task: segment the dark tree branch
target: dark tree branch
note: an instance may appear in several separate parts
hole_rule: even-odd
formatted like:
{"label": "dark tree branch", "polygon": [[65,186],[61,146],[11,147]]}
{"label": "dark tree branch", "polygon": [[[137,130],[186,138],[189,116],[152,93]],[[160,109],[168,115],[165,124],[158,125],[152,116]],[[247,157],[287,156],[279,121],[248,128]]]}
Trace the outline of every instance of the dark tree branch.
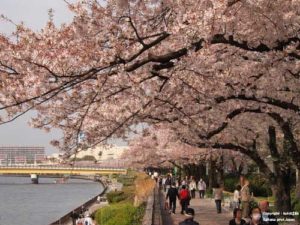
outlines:
{"label": "dark tree branch", "polygon": [[[247,51],[260,52],[260,53],[274,51],[282,51],[288,46],[294,42],[299,42],[300,38],[296,36],[294,37],[289,38],[283,41],[277,41],[277,45],[275,47],[271,48],[266,45],[262,43],[259,45],[255,47],[249,47],[249,45],[247,41],[245,41],[239,42],[233,39],[235,38],[231,35],[227,38],[226,39],[225,34],[218,34],[214,35],[210,42],[212,44],[225,44],[242,49]],[[290,54],[290,56],[295,57],[295,56],[294,56]],[[298,56],[296,54],[296,57],[300,57]]]}
{"label": "dark tree branch", "polygon": [[267,176],[271,176],[273,177],[274,175],[263,159],[259,156],[255,149],[251,150],[247,149],[246,148],[236,144],[230,143],[217,143],[209,144],[205,143],[202,143],[198,144],[199,149],[200,148],[208,148],[221,149],[237,151],[242,153],[246,155],[250,158],[258,165],[262,172],[264,172]]}
{"label": "dark tree branch", "polygon": [[226,101],[229,100],[242,100],[253,101],[261,103],[263,103],[279,107],[280,108],[282,108],[286,110],[288,109],[297,112],[295,113],[299,113],[300,109],[300,108],[298,105],[288,102],[266,96],[259,98],[258,98],[254,96],[247,96],[243,94],[241,94],[237,95],[216,97],[215,100],[217,103],[221,103]]}
{"label": "dark tree branch", "polygon": [[288,141],[289,145],[286,150],[288,150],[288,153],[292,155],[292,159],[298,168],[300,168],[300,152],[294,136],[291,128],[289,122],[284,120],[280,114],[274,113],[268,113],[268,115],[276,121],[281,128],[282,131],[284,135],[284,138]]}

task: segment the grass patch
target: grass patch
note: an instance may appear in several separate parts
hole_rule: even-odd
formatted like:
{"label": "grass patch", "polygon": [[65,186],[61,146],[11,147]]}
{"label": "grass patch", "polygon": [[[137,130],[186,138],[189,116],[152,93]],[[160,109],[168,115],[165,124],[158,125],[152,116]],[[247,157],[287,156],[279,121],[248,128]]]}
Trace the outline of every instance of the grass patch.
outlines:
{"label": "grass patch", "polygon": [[113,204],[100,209],[96,212],[95,217],[96,220],[99,225],[140,225],[145,211],[145,205],[143,204],[138,207],[134,207],[132,204],[128,203],[120,203],[118,204]]}
{"label": "grass patch", "polygon": [[114,191],[116,192],[111,192],[106,195],[107,199],[109,203],[115,203],[125,200],[127,197],[123,191]]}

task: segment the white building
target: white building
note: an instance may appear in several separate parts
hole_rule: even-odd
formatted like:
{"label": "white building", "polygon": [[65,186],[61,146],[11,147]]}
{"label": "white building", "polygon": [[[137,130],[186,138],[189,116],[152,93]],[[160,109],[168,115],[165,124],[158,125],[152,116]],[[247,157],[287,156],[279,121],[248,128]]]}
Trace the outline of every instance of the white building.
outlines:
{"label": "white building", "polygon": [[[76,158],[82,158],[86,156],[92,156],[98,161],[99,161],[118,160],[124,152],[125,151],[128,149],[128,146],[112,146],[113,147],[96,146],[98,147],[90,148],[86,150],[79,151],[76,155]],[[75,157],[73,154],[72,158],[74,158]]]}

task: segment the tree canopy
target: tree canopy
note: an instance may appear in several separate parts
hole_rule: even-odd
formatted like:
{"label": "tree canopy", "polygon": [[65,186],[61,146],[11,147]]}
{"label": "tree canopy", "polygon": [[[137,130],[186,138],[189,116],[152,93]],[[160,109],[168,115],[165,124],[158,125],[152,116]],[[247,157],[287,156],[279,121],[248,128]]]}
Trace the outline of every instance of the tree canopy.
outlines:
{"label": "tree canopy", "polygon": [[[240,152],[247,155],[259,165],[261,169],[277,183],[279,178],[289,173],[290,163],[300,169],[299,135],[300,79],[300,0],[162,0],[110,0],[101,3],[96,0],[84,0],[74,4],[67,3],[70,9],[75,15],[71,23],[57,27],[53,24],[52,17],[42,31],[34,31],[21,24],[17,26],[12,38],[4,35],[0,35],[0,99],[1,123],[7,123],[31,110],[37,110],[37,116],[30,121],[33,126],[47,130],[54,128],[62,129],[64,133],[63,141],[55,140],[51,143],[70,154],[83,146],[92,146],[102,143],[113,137],[125,137],[135,124],[146,123],[150,126],[158,125],[172,131],[180,142],[199,148],[228,149]],[[270,155],[273,161],[273,169],[263,160]]]}

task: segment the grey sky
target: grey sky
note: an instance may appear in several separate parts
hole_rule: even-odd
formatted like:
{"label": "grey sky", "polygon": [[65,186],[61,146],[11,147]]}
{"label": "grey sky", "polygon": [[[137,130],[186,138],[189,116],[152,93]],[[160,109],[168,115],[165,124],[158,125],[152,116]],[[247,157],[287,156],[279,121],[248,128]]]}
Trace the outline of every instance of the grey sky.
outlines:
{"label": "grey sky", "polygon": [[[62,0],[0,0],[0,13],[6,16],[15,23],[19,23],[22,21],[29,27],[39,31],[46,23],[48,19],[48,11],[51,7],[54,11],[54,21],[57,25],[71,21],[72,17],[72,13],[67,8],[66,3]],[[24,116],[11,123],[0,126],[0,145],[28,145],[26,146],[32,145],[45,146],[48,154],[58,151],[49,144],[49,143],[53,138],[61,136],[61,132],[57,130],[50,133],[46,133],[43,131],[29,127],[27,123],[30,118],[30,113]],[[14,29],[14,25],[6,22],[0,21],[0,33],[10,34]]]}

